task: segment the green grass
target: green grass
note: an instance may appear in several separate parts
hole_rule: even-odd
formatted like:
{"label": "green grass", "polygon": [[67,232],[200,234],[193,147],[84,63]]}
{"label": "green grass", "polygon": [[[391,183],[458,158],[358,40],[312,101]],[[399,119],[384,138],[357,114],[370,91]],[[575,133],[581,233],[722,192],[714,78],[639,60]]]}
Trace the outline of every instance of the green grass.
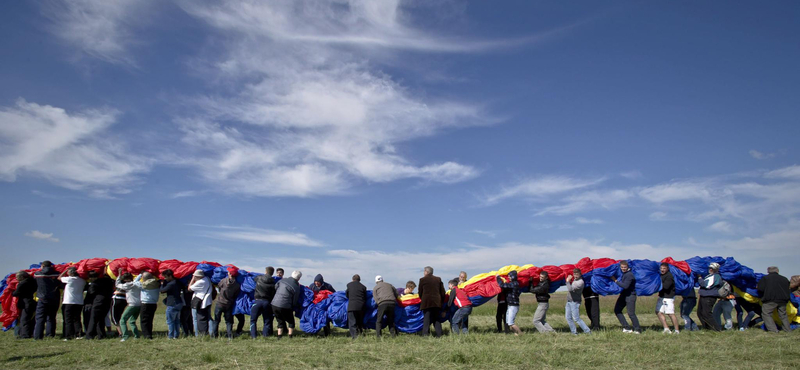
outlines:
{"label": "green grass", "polygon": [[471,333],[467,336],[446,336],[442,338],[425,338],[414,335],[401,335],[393,339],[387,336],[379,341],[372,334],[351,342],[345,330],[334,329],[334,334],[328,338],[302,334],[292,339],[277,340],[273,338],[253,340],[246,336],[233,339],[189,339],[167,340],[163,309],[159,310],[155,324],[158,338],[151,341],[135,339],[121,344],[118,339],[64,342],[58,339],[38,341],[16,340],[11,332],[0,334],[0,367],[7,369],[49,368],[98,369],[267,369],[346,368],[360,369],[429,368],[443,369],[462,368],[510,369],[515,368],[617,368],[622,369],[655,368],[662,369],[719,368],[800,369],[800,331],[789,334],[771,334],[756,330],[744,332],[683,332],[679,335],[663,335],[654,313],[655,297],[639,297],[637,312],[645,331],[642,335],[622,334],[618,322],[611,312],[615,297],[601,298],[601,321],[606,329],[587,336],[570,336],[564,317],[564,294],[555,294],[552,300],[548,320],[559,334],[537,334],[532,327],[532,315],[535,308],[532,296],[525,294],[518,322],[526,333],[520,337],[495,333],[494,305],[489,303],[475,309],[470,319]]}

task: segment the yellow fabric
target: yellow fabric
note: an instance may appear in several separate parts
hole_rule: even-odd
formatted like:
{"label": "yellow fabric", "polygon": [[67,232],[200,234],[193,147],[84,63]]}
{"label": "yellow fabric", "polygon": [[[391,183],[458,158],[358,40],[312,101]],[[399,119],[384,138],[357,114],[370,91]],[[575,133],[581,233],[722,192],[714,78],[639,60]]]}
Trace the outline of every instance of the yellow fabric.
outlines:
{"label": "yellow fabric", "polygon": [[[788,302],[786,308],[787,316],[790,322],[792,322],[800,324],[800,316],[798,316],[798,311],[796,307],[790,302]],[[760,298],[756,297],[745,292],[734,286],[732,290],[747,301],[753,303],[762,304]],[[778,316],[777,311],[775,311],[772,316],[776,323],[780,323],[780,319]]]}
{"label": "yellow fabric", "polygon": [[482,280],[488,277],[493,277],[499,275],[507,275],[511,270],[515,271],[520,272],[536,266],[528,264],[521,267],[517,265],[511,265],[505,266],[498,270],[480,274],[476,275],[469,279],[465,282],[459,284],[458,288],[463,288],[478,281]]}

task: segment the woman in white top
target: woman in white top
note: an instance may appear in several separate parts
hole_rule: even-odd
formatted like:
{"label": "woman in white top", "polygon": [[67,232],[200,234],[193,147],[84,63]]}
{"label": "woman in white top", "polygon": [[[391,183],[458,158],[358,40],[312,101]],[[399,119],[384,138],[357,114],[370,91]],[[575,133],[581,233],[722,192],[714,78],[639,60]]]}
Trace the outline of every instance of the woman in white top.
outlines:
{"label": "woman in white top", "polygon": [[132,329],[134,338],[140,338],[140,333],[136,323],[140,313],[141,307],[141,289],[140,285],[135,284],[131,273],[122,273],[122,269],[120,269],[116,283],[116,289],[126,293],[126,297],[127,305],[124,310],[119,321],[122,339],[122,342],[126,341],[130,336],[131,327]]}
{"label": "woman in white top", "polygon": [[213,299],[213,292],[214,288],[210,280],[205,275],[203,270],[196,270],[189,284],[188,289],[193,292],[191,307],[197,319],[195,327],[197,335],[204,335],[209,333],[210,307]]}
{"label": "woman in white top", "polygon": [[82,330],[81,319],[81,315],[83,308],[84,295],[83,294],[86,283],[86,281],[79,276],[75,267],[70,267],[62,272],[59,277],[60,281],[66,284],[64,291],[62,303],[64,312],[65,328],[64,336],[65,340],[73,339],[79,336]]}

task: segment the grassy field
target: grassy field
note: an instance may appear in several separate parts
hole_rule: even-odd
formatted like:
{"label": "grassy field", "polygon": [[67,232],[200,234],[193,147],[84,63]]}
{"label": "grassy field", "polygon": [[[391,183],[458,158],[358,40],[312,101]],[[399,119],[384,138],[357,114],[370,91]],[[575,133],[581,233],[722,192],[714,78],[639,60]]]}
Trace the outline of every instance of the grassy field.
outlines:
{"label": "grassy field", "polygon": [[232,339],[191,338],[167,341],[163,309],[159,310],[156,323],[157,339],[122,342],[115,338],[100,341],[16,340],[11,332],[0,333],[0,363],[4,369],[50,368],[99,369],[268,369],[345,368],[368,369],[407,368],[490,368],[494,369],[527,368],[543,369],[552,368],[656,368],[660,369],[721,368],[800,369],[800,331],[775,335],[756,330],[744,332],[683,332],[679,335],[664,335],[653,312],[655,297],[640,297],[636,307],[644,331],[641,335],[623,334],[612,312],[615,297],[601,298],[601,321],[605,329],[588,335],[571,336],[564,318],[564,294],[556,294],[552,300],[548,320],[559,334],[537,334],[531,325],[535,304],[531,295],[525,294],[518,320],[526,334],[519,337],[495,333],[494,306],[491,302],[475,309],[470,319],[471,331],[468,336],[446,336],[442,338],[425,338],[415,335],[401,335],[396,338],[375,339],[373,330],[366,336],[352,342],[344,329],[335,329],[333,336],[326,338],[302,334],[292,339],[277,340],[273,338],[253,340],[246,336]]}

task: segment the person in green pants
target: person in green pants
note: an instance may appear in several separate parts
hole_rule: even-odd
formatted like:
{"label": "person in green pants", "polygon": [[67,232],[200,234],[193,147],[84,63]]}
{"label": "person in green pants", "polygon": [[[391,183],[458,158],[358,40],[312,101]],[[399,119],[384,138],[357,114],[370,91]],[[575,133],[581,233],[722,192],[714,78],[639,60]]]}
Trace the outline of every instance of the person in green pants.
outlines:
{"label": "person in green pants", "polygon": [[130,338],[131,327],[132,328],[133,336],[138,339],[140,335],[136,322],[139,316],[141,308],[141,288],[133,282],[133,277],[131,273],[123,273],[123,269],[119,269],[116,285],[117,289],[126,292],[127,305],[120,319],[120,326],[122,337],[121,341],[123,342]]}

